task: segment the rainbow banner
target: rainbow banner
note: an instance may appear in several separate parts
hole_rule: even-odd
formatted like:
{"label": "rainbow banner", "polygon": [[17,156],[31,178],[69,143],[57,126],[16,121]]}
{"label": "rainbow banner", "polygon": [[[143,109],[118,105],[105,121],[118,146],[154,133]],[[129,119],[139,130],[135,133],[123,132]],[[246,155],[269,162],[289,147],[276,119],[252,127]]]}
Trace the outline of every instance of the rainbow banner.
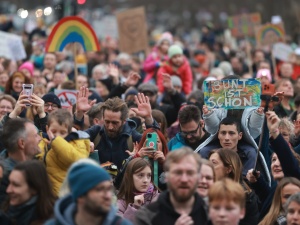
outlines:
{"label": "rainbow banner", "polygon": [[269,23],[256,27],[256,37],[257,45],[260,46],[272,46],[277,43],[280,42],[285,42],[285,31],[284,26],[282,23],[278,24],[272,24]]}
{"label": "rainbow banner", "polygon": [[71,17],[66,17],[62,19],[56,24],[51,33],[47,41],[46,48],[46,52],[53,52],[62,51],[68,44],[77,42],[81,44],[85,52],[86,51],[100,51],[100,46],[97,37],[93,29],[86,21],[79,17],[75,16],[69,16]]}
{"label": "rainbow banner", "polygon": [[242,109],[253,106],[257,106],[257,107],[261,105],[261,101],[260,97],[261,93],[261,84],[260,79],[237,79],[209,81],[204,81],[204,101],[206,106],[211,109],[214,108],[237,109]]}

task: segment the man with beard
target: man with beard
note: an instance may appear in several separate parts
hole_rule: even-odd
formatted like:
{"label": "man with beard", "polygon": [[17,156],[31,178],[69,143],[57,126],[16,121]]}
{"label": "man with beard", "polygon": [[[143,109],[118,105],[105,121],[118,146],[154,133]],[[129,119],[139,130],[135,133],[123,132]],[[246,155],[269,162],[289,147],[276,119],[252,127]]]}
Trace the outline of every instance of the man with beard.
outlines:
{"label": "man with beard", "polygon": [[171,152],[167,155],[164,167],[168,187],[168,191],[161,193],[157,201],[142,208],[136,215],[135,224],[140,225],[164,225],[168,224],[185,225],[194,225],[198,224],[205,225],[207,222],[207,215],[204,206],[205,204],[202,198],[196,192],[200,175],[201,161],[201,157],[191,149],[187,147],[184,147],[175,151]]}
{"label": "man with beard", "polygon": [[101,167],[90,162],[85,161],[73,165],[70,170],[67,178],[71,193],[60,199],[56,202],[55,211],[55,218],[47,222],[46,225],[57,225],[62,224],[75,225],[103,225],[101,224],[110,225],[131,225],[131,223],[116,214],[117,210],[112,205],[113,194],[110,175]]}
{"label": "man with beard", "polygon": [[187,105],[179,111],[178,118],[180,126],[180,132],[176,134],[176,136],[171,139],[168,144],[168,147],[170,151],[186,146],[190,147],[193,149],[195,149],[209,137],[208,133],[204,131],[204,124],[202,119],[201,118],[201,113],[198,107],[193,105]]}
{"label": "man with beard", "polygon": [[[104,123],[103,126],[95,125],[85,131],[90,135],[90,140],[94,143],[95,147],[98,151],[99,157],[101,163],[111,162],[119,168],[121,168],[123,161],[129,157],[127,150],[132,151],[133,149],[133,143],[139,142],[142,136],[141,134],[136,131],[136,123],[132,120],[128,120],[128,108],[126,104],[122,99],[115,97],[116,98],[107,99],[101,107],[103,114],[103,119]],[[136,103],[138,107],[131,109],[139,116],[145,119],[145,123],[148,128],[153,127],[159,129],[159,125],[152,118],[150,102],[148,97],[146,97],[142,94],[138,94],[135,98]],[[76,120],[82,120],[84,112],[87,112],[91,107],[91,103],[88,103],[88,89],[84,87],[81,87],[77,99],[77,111],[75,114]]]}

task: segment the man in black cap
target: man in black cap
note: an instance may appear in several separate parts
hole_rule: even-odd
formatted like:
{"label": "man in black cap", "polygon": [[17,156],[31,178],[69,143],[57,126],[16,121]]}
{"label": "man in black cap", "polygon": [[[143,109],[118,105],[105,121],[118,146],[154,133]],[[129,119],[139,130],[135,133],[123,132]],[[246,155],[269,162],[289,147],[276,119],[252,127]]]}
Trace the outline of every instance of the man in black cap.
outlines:
{"label": "man in black cap", "polygon": [[182,105],[186,100],[184,96],[175,89],[172,83],[171,76],[167,74],[163,74],[163,78],[164,80],[163,84],[165,89],[169,95],[170,96],[170,100],[173,104],[164,104],[160,105],[157,103],[158,95],[158,88],[156,85],[149,83],[144,83],[140,85],[139,84],[138,90],[139,92],[145,94],[143,95],[148,96],[151,106],[152,109],[156,109],[162,111],[166,117],[168,125],[169,126],[171,126],[177,119],[177,115]]}
{"label": "man in black cap", "polygon": [[59,108],[61,108],[61,104],[59,99],[55,94],[50,92],[50,93],[45,94],[42,98],[43,99],[45,103],[44,104],[44,109],[45,113],[50,113],[57,110]]}

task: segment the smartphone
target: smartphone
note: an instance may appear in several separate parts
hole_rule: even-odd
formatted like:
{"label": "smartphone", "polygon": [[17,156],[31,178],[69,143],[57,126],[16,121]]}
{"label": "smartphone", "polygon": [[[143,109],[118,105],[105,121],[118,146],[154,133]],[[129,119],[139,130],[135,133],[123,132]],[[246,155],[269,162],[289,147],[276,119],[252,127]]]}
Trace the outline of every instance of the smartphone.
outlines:
{"label": "smartphone", "polygon": [[[24,84],[22,85],[23,89],[23,94],[27,95],[28,96],[28,100],[29,98],[33,93],[33,84]],[[30,104],[25,104],[28,106],[30,106]]]}
{"label": "smartphone", "polygon": [[155,152],[157,149],[157,133],[155,132],[151,132],[153,133],[149,133],[147,134],[146,143],[146,147],[153,148]]}
{"label": "smartphone", "polygon": [[275,85],[271,84],[265,84],[262,88],[262,95],[266,95],[273,96],[275,93]]}

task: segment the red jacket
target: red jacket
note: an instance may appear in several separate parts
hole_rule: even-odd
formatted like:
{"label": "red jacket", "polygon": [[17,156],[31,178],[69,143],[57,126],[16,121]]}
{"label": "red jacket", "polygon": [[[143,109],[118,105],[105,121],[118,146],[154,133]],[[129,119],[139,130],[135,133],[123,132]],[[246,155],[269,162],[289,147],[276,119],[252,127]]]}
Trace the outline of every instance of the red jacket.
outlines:
{"label": "red jacket", "polygon": [[175,75],[176,76],[180,77],[180,78],[182,82],[182,90],[187,96],[192,90],[193,77],[192,73],[191,68],[187,59],[185,57],[184,59],[184,63],[178,68],[172,65],[171,61],[170,60],[164,63],[160,68],[157,73],[157,83],[159,91],[159,92],[164,93],[163,78],[162,74],[165,73],[169,74],[171,76]]}

